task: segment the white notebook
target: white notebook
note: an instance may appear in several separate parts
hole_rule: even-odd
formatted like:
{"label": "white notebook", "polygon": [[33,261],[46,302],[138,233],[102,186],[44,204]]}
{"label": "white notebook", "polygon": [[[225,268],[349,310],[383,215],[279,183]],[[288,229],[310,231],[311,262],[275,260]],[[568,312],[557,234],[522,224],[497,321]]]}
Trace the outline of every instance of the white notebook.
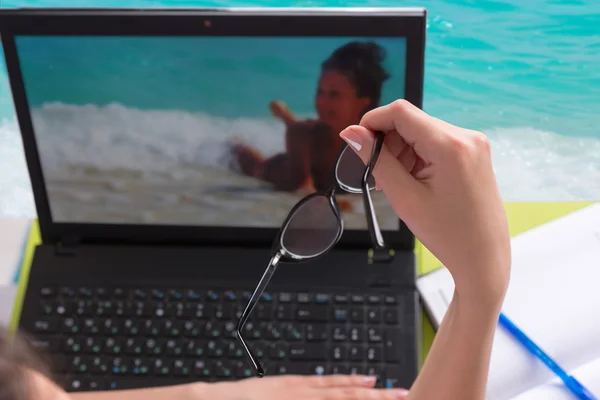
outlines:
{"label": "white notebook", "polygon": [[[509,318],[560,365],[600,399],[600,203],[585,208],[526,232],[512,239],[512,266],[511,279],[503,307],[504,314]],[[488,400],[574,399],[570,393],[547,367],[527,350],[502,327],[498,326],[494,341],[487,395]],[[439,326],[451,300],[454,287],[452,276],[443,268],[419,278],[417,283],[423,302],[435,326]]]}

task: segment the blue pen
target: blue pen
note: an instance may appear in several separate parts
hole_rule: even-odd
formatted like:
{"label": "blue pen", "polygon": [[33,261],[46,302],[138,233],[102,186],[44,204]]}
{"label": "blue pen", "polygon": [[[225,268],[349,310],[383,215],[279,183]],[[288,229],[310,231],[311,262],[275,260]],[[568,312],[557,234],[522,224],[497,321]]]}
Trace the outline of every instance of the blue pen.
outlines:
{"label": "blue pen", "polygon": [[540,348],[528,337],[511,321],[501,312],[499,320],[500,324],[504,327],[524,345],[529,351],[535,355],[564,382],[565,386],[579,399],[586,400],[597,400],[595,396],[573,377],[569,375],[548,355]]}

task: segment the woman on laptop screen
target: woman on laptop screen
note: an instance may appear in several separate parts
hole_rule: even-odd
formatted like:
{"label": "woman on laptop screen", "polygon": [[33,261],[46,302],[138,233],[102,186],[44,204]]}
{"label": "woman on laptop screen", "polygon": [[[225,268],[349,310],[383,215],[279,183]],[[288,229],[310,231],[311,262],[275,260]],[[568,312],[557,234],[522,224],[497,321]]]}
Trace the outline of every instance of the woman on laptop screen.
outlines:
{"label": "woman on laptop screen", "polygon": [[286,150],[269,158],[264,158],[259,150],[246,143],[240,137],[232,147],[235,162],[242,173],[271,183],[278,191],[296,191],[303,188],[308,191],[323,190],[330,185],[335,161],[344,142],[338,135],[345,127],[358,123],[365,113],[379,105],[383,83],[390,77],[382,65],[387,53],[384,48],[374,43],[353,41],[337,48],[321,65],[321,72],[316,91],[314,102],[318,119],[299,120],[283,101],[273,101],[269,106],[273,115],[284,123],[286,128]]}

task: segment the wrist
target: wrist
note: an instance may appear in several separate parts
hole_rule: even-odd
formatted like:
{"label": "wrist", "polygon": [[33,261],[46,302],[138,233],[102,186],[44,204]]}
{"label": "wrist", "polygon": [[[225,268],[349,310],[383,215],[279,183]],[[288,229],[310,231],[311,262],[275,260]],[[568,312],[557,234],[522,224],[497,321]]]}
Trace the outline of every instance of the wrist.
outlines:
{"label": "wrist", "polygon": [[455,290],[452,303],[453,302],[456,309],[460,310],[460,315],[466,318],[481,321],[492,321],[497,322],[502,307],[504,296],[480,296],[476,297],[470,296],[465,296],[457,290]]}
{"label": "wrist", "polygon": [[485,264],[481,263],[474,263],[474,266],[468,269],[448,269],[452,272],[453,270],[458,272],[452,274],[455,282],[455,291],[454,295],[461,304],[461,307],[475,311],[490,312],[494,312],[501,309],[503,303],[508,289],[510,276],[510,262],[494,262]]}

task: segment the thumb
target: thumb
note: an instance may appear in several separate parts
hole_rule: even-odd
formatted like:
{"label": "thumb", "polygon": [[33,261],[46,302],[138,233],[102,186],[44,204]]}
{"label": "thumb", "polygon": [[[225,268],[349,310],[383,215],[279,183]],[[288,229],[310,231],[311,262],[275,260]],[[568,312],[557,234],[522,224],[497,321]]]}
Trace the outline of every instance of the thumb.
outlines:
{"label": "thumb", "polygon": [[[372,173],[378,186],[384,191],[393,204],[395,199],[401,199],[416,194],[418,189],[417,180],[411,175],[397,158],[392,155],[385,143],[384,143]],[[369,162],[373,146],[375,142],[375,134],[366,128],[358,125],[353,125],[343,130],[340,134],[341,138],[347,142],[349,146],[361,159],[365,165]]]}

